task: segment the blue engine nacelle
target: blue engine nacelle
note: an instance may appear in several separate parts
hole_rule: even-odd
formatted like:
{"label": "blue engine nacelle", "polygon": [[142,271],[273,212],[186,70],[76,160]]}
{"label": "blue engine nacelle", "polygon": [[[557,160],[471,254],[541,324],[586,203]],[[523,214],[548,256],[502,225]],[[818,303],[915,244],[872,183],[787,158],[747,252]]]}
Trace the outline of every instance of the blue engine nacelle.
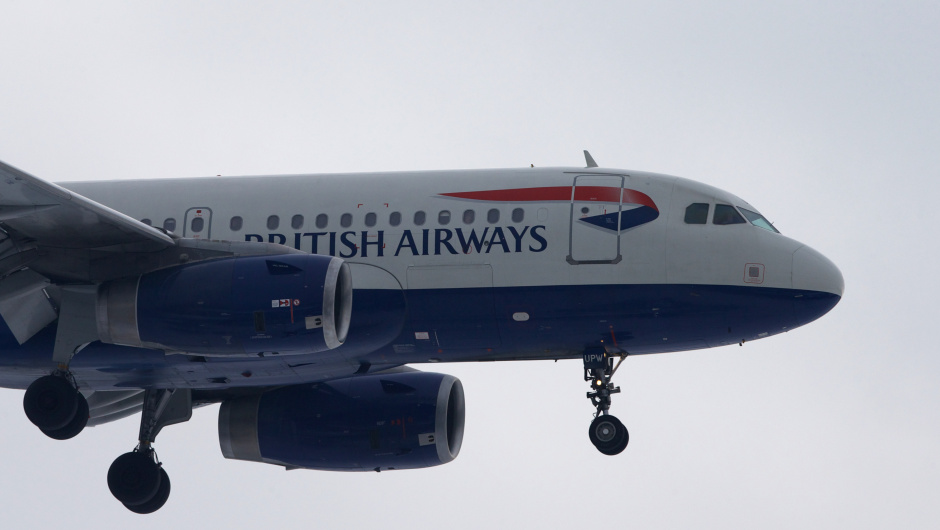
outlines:
{"label": "blue engine nacelle", "polygon": [[226,258],[199,262],[155,271],[144,275],[105,283],[99,287],[97,302],[97,320],[99,337],[102,342],[204,355],[304,354],[336,348],[344,342],[349,327],[352,301],[352,284],[348,265],[339,258],[306,254]]}
{"label": "blue engine nacelle", "polygon": [[462,441],[464,422],[464,396],[461,382],[453,376],[415,371],[409,372],[358,376],[324,383],[296,385],[269,390],[261,394],[222,402],[219,415],[219,434],[221,450],[226,458],[267,463],[289,467],[339,471],[359,471],[425,468],[449,462],[458,455]]}

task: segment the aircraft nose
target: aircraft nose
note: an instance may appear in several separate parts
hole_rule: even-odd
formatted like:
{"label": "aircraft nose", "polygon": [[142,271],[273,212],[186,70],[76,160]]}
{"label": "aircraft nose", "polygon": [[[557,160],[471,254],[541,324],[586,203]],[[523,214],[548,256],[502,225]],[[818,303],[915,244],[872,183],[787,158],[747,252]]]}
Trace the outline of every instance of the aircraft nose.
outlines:
{"label": "aircraft nose", "polygon": [[830,260],[816,250],[804,245],[794,251],[792,259],[792,284],[794,289],[830,293],[842,298],[844,290],[844,279],[838,267]]}

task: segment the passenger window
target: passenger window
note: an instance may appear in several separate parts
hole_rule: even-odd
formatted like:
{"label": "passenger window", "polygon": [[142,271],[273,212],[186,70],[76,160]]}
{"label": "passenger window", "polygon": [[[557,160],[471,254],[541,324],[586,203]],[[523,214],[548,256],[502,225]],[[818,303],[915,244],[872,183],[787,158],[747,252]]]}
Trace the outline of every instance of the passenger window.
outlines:
{"label": "passenger window", "polygon": [[721,225],[742,224],[746,222],[739,212],[731,205],[717,204],[714,211],[713,223],[716,225]]}
{"label": "passenger window", "polygon": [[739,209],[747,219],[752,224],[758,227],[775,233],[779,233],[779,231],[765,218],[759,213],[743,208],[739,208]]}
{"label": "passenger window", "polygon": [[163,224],[163,228],[168,231],[174,231],[176,228],[176,222],[175,218],[166,218]]}
{"label": "passenger window", "polygon": [[151,219],[147,218],[143,218],[145,219],[141,219],[141,222],[149,226],[152,226],[152,222]]}
{"label": "passenger window", "polygon": [[439,212],[438,223],[443,226],[449,224],[451,216],[450,212],[446,210],[442,210],[444,211]]}
{"label": "passenger window", "polygon": [[272,215],[267,218],[266,225],[269,230],[276,230],[279,226],[279,217],[276,215]]}
{"label": "passenger window", "polygon": [[291,227],[294,229],[299,229],[303,227],[304,221],[304,215],[293,215],[291,221]]}
{"label": "passenger window", "polygon": [[414,215],[414,223],[416,226],[420,226],[424,224],[426,220],[426,215],[424,211],[417,211]]}
{"label": "passenger window", "polygon": [[371,227],[375,226],[377,219],[377,217],[375,213],[369,213],[366,214],[364,221],[367,227]]}
{"label": "passenger window", "polygon": [[494,208],[489,210],[487,214],[487,223],[494,224],[498,222],[500,217],[500,211]]}
{"label": "passenger window", "polygon": [[466,210],[463,214],[463,222],[466,224],[471,224],[474,222],[475,216],[475,211],[473,210]]}
{"label": "passenger window", "polygon": [[710,205],[707,203],[693,203],[686,208],[685,213],[685,224],[706,224]]}
{"label": "passenger window", "polygon": [[315,223],[316,227],[321,229],[326,227],[328,223],[328,218],[327,214],[319,214],[316,218]]}
{"label": "passenger window", "polygon": [[191,222],[191,231],[196,233],[201,232],[204,227],[204,218],[200,217],[194,217]]}
{"label": "passenger window", "polygon": [[392,212],[390,215],[389,220],[389,224],[394,227],[400,225],[402,216],[400,212]]}
{"label": "passenger window", "polygon": [[513,222],[518,223],[522,222],[524,218],[524,210],[521,208],[517,208],[512,211],[511,218]]}
{"label": "passenger window", "polygon": [[235,231],[241,230],[243,225],[243,221],[242,217],[238,216],[233,216],[230,221],[230,230]]}
{"label": "passenger window", "polygon": [[340,220],[340,225],[345,228],[351,226],[353,217],[352,214],[348,213],[343,213]]}

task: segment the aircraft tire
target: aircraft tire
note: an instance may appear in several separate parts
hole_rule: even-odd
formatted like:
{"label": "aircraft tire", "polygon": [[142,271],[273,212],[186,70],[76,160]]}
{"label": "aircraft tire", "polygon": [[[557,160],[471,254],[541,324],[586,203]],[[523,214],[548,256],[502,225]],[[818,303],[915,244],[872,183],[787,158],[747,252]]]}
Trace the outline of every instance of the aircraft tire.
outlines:
{"label": "aircraft tire", "polygon": [[153,498],[139,505],[124,505],[127,509],[135,513],[142,514],[147,514],[155,512],[163,506],[169,498],[171,486],[169,476],[161,466],[160,471],[161,479],[159,488]]}
{"label": "aircraft tire", "polygon": [[27,389],[24,395],[24,411],[31,422],[44,431],[54,431],[66,427],[73,420],[78,408],[79,401],[77,397],[79,394],[66,378],[49,375],[35,380]]}
{"label": "aircraft tire", "polygon": [[601,415],[594,419],[591,424],[589,430],[589,436],[592,443],[602,454],[612,456],[620,453],[625,449],[629,442],[629,434],[626,428],[616,417],[608,415]]}
{"label": "aircraft tire", "polygon": [[161,469],[149,454],[135,451],[123,454],[112,463],[108,473],[108,486],[113,495],[126,506],[135,506],[142,505],[155,498],[161,485]]}
{"label": "aircraft tire", "polygon": [[52,438],[58,440],[64,440],[72,438],[78,435],[85,427],[89,419],[89,407],[87,401],[83,395],[78,392],[78,406],[75,414],[70,422],[60,429],[51,430],[41,429],[43,433]]}

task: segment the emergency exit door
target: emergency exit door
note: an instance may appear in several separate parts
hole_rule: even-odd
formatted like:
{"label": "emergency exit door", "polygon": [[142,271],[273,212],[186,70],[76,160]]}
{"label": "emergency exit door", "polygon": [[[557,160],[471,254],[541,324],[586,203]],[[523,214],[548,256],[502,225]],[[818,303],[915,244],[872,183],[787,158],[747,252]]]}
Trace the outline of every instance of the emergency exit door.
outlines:
{"label": "emergency exit door", "polygon": [[186,211],[183,227],[183,237],[198,239],[211,239],[211,209],[203,207],[195,207]]}

